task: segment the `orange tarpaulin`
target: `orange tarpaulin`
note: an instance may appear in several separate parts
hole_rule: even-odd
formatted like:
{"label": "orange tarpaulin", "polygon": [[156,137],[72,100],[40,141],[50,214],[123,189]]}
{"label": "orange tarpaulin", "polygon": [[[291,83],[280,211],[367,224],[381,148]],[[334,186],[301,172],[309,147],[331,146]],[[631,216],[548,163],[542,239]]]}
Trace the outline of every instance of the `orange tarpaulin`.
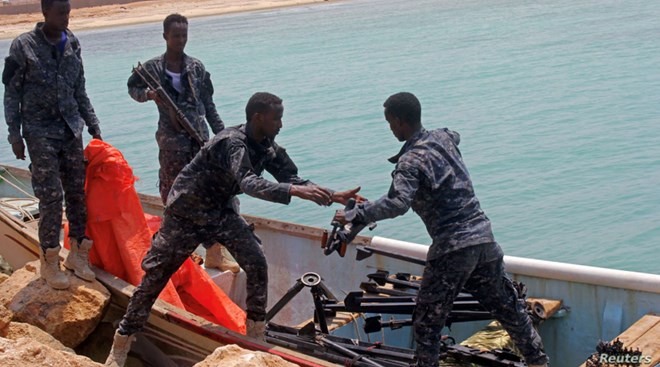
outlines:
{"label": "orange tarpaulin", "polygon": [[[102,141],[93,139],[85,149],[85,156],[88,161],[85,191],[88,211],[87,234],[94,242],[90,255],[90,263],[134,285],[138,285],[144,273],[141,267],[142,259],[150,247],[152,234],[160,227],[160,218],[143,213],[141,204],[133,185],[135,180],[132,170],[119,150]],[[238,332],[245,333],[245,313],[217,286],[203,269],[189,258],[172,277],[158,298],[178,307],[183,308],[214,323],[221,325]]]}

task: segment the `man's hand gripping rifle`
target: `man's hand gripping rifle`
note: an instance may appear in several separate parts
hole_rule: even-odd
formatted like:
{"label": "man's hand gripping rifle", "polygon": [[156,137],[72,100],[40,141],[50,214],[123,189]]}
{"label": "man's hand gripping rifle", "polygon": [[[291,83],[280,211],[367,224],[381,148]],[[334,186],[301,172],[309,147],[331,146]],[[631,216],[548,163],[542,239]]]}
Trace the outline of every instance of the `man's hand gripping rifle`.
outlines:
{"label": "man's hand gripping rifle", "polygon": [[[350,222],[346,224],[343,224],[334,218],[331,224],[333,227],[329,236],[325,231],[322,242],[325,256],[329,255],[336,250],[341,257],[345,256],[347,245],[353,241],[360,231],[367,227],[372,230],[376,227],[376,223],[362,223]],[[356,204],[356,199],[351,198],[346,205],[344,211],[352,210]]]}
{"label": "man's hand gripping rifle", "polygon": [[154,75],[149,72],[139,61],[138,66],[133,68],[133,73],[139,76],[142,81],[146,84],[149,89],[154,91],[165,106],[170,112],[176,125],[175,127],[179,130],[183,129],[202,147],[206,142],[167,93]]}

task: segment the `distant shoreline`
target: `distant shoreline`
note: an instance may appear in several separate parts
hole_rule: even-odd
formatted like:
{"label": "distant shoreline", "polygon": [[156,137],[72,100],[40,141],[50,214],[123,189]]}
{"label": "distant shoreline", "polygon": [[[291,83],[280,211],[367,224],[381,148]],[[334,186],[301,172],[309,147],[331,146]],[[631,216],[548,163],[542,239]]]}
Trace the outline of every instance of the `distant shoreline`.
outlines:
{"label": "distant shoreline", "polygon": [[[182,1],[152,0],[121,4],[105,5],[72,10],[69,28],[74,32],[85,30],[162,21],[168,15],[172,13],[179,13],[190,18],[269,9],[315,4],[339,0],[194,0]],[[36,23],[43,20],[43,16],[40,12],[12,15],[2,15],[0,22],[0,39],[12,39],[19,35],[32,29]]]}

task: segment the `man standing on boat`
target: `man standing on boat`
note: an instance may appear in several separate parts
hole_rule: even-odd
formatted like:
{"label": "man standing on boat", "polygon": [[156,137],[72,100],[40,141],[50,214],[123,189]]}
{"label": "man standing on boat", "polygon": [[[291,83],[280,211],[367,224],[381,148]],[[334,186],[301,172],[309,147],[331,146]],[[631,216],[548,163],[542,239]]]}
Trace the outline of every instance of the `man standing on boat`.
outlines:
{"label": "man standing on boat", "polygon": [[412,208],[422,218],[433,241],[429,249],[414,316],[414,329],[417,346],[416,353],[418,367],[439,366],[440,335],[456,296],[464,288],[475,296],[507,330],[530,367],[546,366],[548,361],[540,337],[527,314],[524,301],[520,300],[516,289],[504,271],[502,250],[495,241],[489,220],[480,207],[467,170],[458,148],[459,134],[447,129],[425,130],[421,122],[421,106],[414,94],[403,92],[390,96],[384,103],[384,115],[394,136],[404,144],[400,152],[388,160],[396,165],[392,175],[393,179],[388,194],[373,202],[363,202],[351,210],[337,212],[335,219],[340,222],[369,223],[402,215]]}
{"label": "man standing on boat", "polygon": [[[123,366],[135,333],[141,330],[149,315],[152,305],[170,277],[199,244],[214,240],[225,244],[247,274],[247,336],[264,339],[268,278],[267,263],[258,238],[253,229],[239,214],[236,196],[242,193],[261,199],[287,205],[293,196],[314,202],[320,205],[329,205],[334,202],[345,204],[350,198],[357,197],[358,188],[341,192],[335,192],[298,177],[298,169],[285,150],[274,141],[282,126],[283,107],[281,99],[269,93],[256,93],[249,100],[246,107],[247,124],[225,129],[211,139],[177,177],[169,194],[162,225],[142,263],[145,274],[129,303],[127,311],[120,323],[106,365],[113,366]],[[279,182],[268,181],[261,176],[265,169]]]}
{"label": "man standing on boat", "polygon": [[88,264],[88,254],[93,242],[84,236],[87,217],[84,191],[85,171],[82,138],[83,124],[87,125],[89,134],[97,139],[101,139],[99,123],[91,103],[86,93],[80,43],[68,28],[71,5],[67,0],[41,0],[41,6],[45,21],[38,23],[32,31],[22,34],[12,42],[3,72],[2,79],[5,89],[4,99],[5,117],[9,130],[8,140],[17,159],[25,159],[25,144],[31,161],[32,184],[35,195],[39,200],[40,219],[39,228],[41,275],[52,288],[65,289],[69,287],[69,280],[59,267],[60,235],[62,222],[63,198],[66,202],[66,215],[69,222],[71,251],[63,264],[83,280],[92,281],[95,277]]}
{"label": "man standing on boat", "polygon": [[[143,66],[145,71],[157,78],[160,85],[200,135],[204,141],[208,141],[209,133],[206,121],[215,135],[225,127],[213,101],[214,90],[210,75],[201,61],[184,53],[188,34],[188,19],[180,14],[171,14],[163,21],[163,37],[166,43],[166,53],[147,61]],[[134,72],[127,82],[129,95],[138,102],[155,101],[159,112],[158,128],[156,134],[159,151],[159,190],[162,201],[166,204],[168,194],[177,175],[192,159],[201,147],[199,143],[189,134],[178,126],[176,114],[159,97],[157,91],[149,89],[148,85]],[[223,246],[219,244],[208,244],[205,266],[238,272],[240,269]]]}

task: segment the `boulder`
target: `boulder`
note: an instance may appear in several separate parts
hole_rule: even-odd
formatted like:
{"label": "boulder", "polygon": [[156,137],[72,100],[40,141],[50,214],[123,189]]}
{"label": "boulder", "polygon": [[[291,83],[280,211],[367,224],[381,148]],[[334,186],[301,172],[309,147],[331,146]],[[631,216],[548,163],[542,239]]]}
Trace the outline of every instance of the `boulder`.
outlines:
{"label": "boulder", "polygon": [[15,271],[12,276],[0,285],[0,303],[14,313],[13,321],[28,323],[37,327],[47,332],[69,348],[74,348],[90,335],[100,321],[104,310],[110,300],[110,292],[97,281],[87,282],[78,278],[70,271],[65,271],[72,286],[65,290],[54,290],[40,278],[39,269],[39,261],[28,263],[25,267]]}
{"label": "boulder", "polygon": [[32,367],[55,366],[82,367],[102,367],[102,365],[95,362],[86,357],[56,350],[50,347],[28,338],[21,338],[14,340],[0,338],[0,366],[11,366]]}
{"label": "boulder", "polygon": [[9,278],[9,275],[8,275],[4,273],[0,273],[0,284],[2,283]]}
{"label": "boulder", "polygon": [[21,338],[27,338],[38,342],[55,350],[63,351],[75,354],[74,350],[65,346],[52,336],[46,332],[36,327],[29,324],[17,322],[11,322],[5,331],[4,335],[0,335],[2,337],[13,340],[17,340]]}
{"label": "boulder", "polygon": [[229,367],[296,367],[297,365],[289,362],[278,356],[271,354],[244,349],[236,345],[229,345],[218,348],[204,360],[194,365],[193,367],[214,367],[218,366]]}
{"label": "boulder", "polygon": [[34,326],[28,324],[16,322],[11,322],[14,313],[12,312],[0,304],[0,336],[7,339],[16,340],[20,338],[25,337],[32,339],[48,346],[54,349],[75,353],[72,349],[66,347],[51,335],[44,331]]}

